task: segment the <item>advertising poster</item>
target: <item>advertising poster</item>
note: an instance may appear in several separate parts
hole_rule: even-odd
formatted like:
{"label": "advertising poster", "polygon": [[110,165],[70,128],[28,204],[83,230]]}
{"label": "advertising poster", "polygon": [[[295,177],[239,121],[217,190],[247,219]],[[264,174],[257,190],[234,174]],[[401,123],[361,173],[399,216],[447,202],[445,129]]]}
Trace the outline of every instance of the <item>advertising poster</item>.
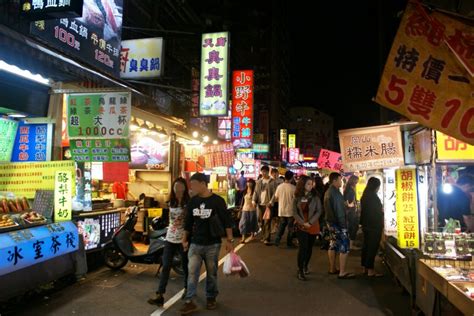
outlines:
{"label": "advertising poster", "polygon": [[169,137],[161,137],[158,135],[145,134],[139,131],[132,133],[130,138],[131,156],[130,169],[149,170],[165,171],[169,170],[169,158],[170,142]]}

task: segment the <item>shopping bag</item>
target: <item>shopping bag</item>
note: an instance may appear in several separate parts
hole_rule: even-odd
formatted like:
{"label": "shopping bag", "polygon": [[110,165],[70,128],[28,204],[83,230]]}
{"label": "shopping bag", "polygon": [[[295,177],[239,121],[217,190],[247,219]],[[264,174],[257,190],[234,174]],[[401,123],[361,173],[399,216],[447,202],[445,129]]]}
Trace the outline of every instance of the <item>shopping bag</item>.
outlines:
{"label": "shopping bag", "polygon": [[226,258],[223,265],[223,273],[226,275],[231,275],[232,273],[232,269],[231,271],[232,265],[232,259],[230,255],[230,253]]}
{"label": "shopping bag", "polygon": [[242,268],[239,274],[239,275],[241,278],[248,277],[250,274],[249,270],[247,266],[244,261],[240,259],[240,263]]}
{"label": "shopping bag", "polygon": [[268,207],[266,207],[263,217],[263,220],[270,220],[271,216],[271,209]]}
{"label": "shopping bag", "polygon": [[223,269],[223,273],[226,275],[239,275],[243,272],[241,271],[247,269],[247,273],[248,272],[248,268],[244,267],[243,261],[241,259],[235,252],[231,252],[226,258],[224,262]]}

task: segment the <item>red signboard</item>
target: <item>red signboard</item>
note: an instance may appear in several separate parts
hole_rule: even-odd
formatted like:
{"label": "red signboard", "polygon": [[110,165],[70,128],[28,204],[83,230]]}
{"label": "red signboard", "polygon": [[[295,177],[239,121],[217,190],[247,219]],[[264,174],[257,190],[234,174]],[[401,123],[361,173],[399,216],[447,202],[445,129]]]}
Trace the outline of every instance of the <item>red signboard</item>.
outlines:
{"label": "red signboard", "polygon": [[289,162],[292,163],[298,163],[299,161],[299,148],[290,148],[289,151]]}
{"label": "red signboard", "polygon": [[342,158],[340,153],[335,152],[324,149],[322,149],[320,153],[318,161],[318,165],[320,168],[327,169],[335,171],[340,171],[342,168]]}
{"label": "red signboard", "polygon": [[232,80],[233,84],[232,97],[232,143],[235,148],[251,148],[253,139],[253,70],[239,70],[233,72]]}

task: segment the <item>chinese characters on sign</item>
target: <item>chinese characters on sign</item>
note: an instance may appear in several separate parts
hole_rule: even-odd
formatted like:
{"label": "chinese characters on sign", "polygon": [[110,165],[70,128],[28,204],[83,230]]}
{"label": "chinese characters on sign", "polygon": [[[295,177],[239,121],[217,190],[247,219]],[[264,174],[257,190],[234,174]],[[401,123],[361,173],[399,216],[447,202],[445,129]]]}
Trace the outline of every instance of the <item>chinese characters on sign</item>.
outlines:
{"label": "chinese characters on sign", "polygon": [[322,149],[320,153],[317,165],[321,168],[323,169],[327,169],[339,172],[342,168],[342,159],[341,154],[331,151],[324,149]]}
{"label": "chinese characters on sign", "polygon": [[[55,174],[57,170],[66,170],[73,176],[75,173],[74,161],[49,161],[51,162],[34,163],[32,162],[20,163],[0,164],[0,191],[12,192],[16,196],[23,196],[29,199],[33,199],[37,190],[55,190]],[[72,192],[75,192],[75,181],[73,184]]]}
{"label": "chinese characters on sign", "polygon": [[11,120],[0,118],[0,135],[3,135],[0,138],[0,162],[10,162],[12,155],[13,148],[15,139],[15,136],[17,132],[18,122]]}
{"label": "chinese characters on sign", "polygon": [[54,197],[55,201],[54,214],[54,218],[55,222],[68,221],[72,219],[72,182],[72,178],[70,172],[64,171],[56,171],[55,179],[55,193]]}
{"label": "chinese characters on sign", "polygon": [[131,112],[131,94],[127,92],[118,92],[115,93],[71,94],[67,96],[68,118],[68,133],[69,139],[111,139],[128,138],[129,134],[129,127]]}
{"label": "chinese characters on sign", "polygon": [[280,129],[280,145],[284,145],[286,146],[288,142],[287,141],[287,130],[285,129]]}
{"label": "chinese characters on sign", "polygon": [[220,33],[210,33],[202,35],[201,48],[201,59],[200,102],[200,116],[226,116],[228,109],[228,67],[229,61],[228,57],[229,47],[229,35],[227,31]]}
{"label": "chinese characters on sign", "polygon": [[385,169],[384,172],[385,189],[384,190],[384,229],[385,235],[397,237],[397,224],[396,201],[396,194],[395,169]]}
{"label": "chinese characters on sign", "polygon": [[121,78],[128,79],[145,79],[161,77],[163,66],[163,38],[149,38],[145,39],[129,40],[121,41],[122,45],[120,57],[120,70]]}
{"label": "chinese characters on sign", "polygon": [[289,163],[295,163],[299,162],[299,148],[289,148]]}
{"label": "chinese characters on sign", "polygon": [[472,101],[472,93],[474,86],[471,73],[474,68],[474,28],[460,21],[439,12],[427,13],[421,5],[409,3],[406,10],[386,64],[376,97],[376,102],[424,125],[443,132],[467,143],[474,144],[474,107]]}
{"label": "chinese characters on sign", "polygon": [[253,137],[253,125],[254,127],[253,118],[253,71],[251,70],[233,71],[232,82],[233,89],[232,94],[232,143],[235,148],[248,148],[252,147]]}
{"label": "chinese characters on sign", "polygon": [[74,223],[68,222],[57,223],[44,226],[17,231],[9,233],[0,234],[0,276],[13,272],[38,263],[78,250],[78,231]]}
{"label": "chinese characters on sign", "polygon": [[[120,70],[120,55],[122,22],[123,0],[103,0],[101,1],[84,1],[82,9],[82,17],[73,19],[65,18],[51,20],[31,22],[31,34],[49,43],[53,46],[65,52],[75,56],[92,65],[119,78]],[[70,0],[56,0],[59,2],[66,2]],[[48,0],[48,2],[57,2],[53,0]]]}
{"label": "chinese characters on sign", "polygon": [[83,140],[70,140],[71,152],[73,159],[78,162],[130,162],[130,143],[128,139],[87,139]]}
{"label": "chinese characters on sign", "polygon": [[437,158],[438,160],[451,161],[458,161],[462,160],[466,161],[470,160],[470,161],[474,160],[474,146],[465,143],[461,141],[437,131],[436,134],[437,152],[438,150]]}
{"label": "chinese characters on sign", "polygon": [[344,130],[339,131],[340,148],[342,152],[343,168],[345,172],[372,170],[400,166],[404,165],[404,156],[402,147],[401,134],[398,125],[394,127],[382,127],[362,129]]}
{"label": "chinese characters on sign", "polygon": [[[200,113],[199,109],[200,109],[199,105],[200,89],[199,90],[200,85],[200,81],[199,70],[193,67],[191,70],[192,74],[191,75],[191,91],[192,95],[191,100],[191,106],[190,125],[197,127],[205,131],[209,131],[209,127],[211,122],[211,117],[199,117]],[[228,140],[230,140],[230,132],[229,134]],[[230,123],[230,117],[229,120]],[[230,131],[230,126],[229,129]]]}
{"label": "chinese characters on sign", "polygon": [[234,149],[231,142],[227,142],[229,143],[225,143],[217,145],[208,145],[204,146],[203,154],[205,159],[205,164],[206,168],[212,168],[226,166],[224,167],[229,167],[234,164],[235,156]]}
{"label": "chinese characters on sign", "polygon": [[25,124],[20,122],[15,141],[12,158],[12,162],[42,161],[46,161],[50,160],[51,145],[48,141],[52,135],[52,126],[49,124]]}
{"label": "chinese characters on sign", "polygon": [[396,172],[396,188],[397,186],[396,199],[397,226],[398,244],[401,248],[419,248],[419,227],[417,186],[417,174],[415,169],[398,169]]}
{"label": "chinese characters on sign", "polygon": [[29,17],[34,20],[50,19],[59,18],[67,18],[80,17],[82,14],[83,4],[83,0],[22,0],[20,4],[21,4],[21,13]]}
{"label": "chinese characters on sign", "polygon": [[296,146],[296,135],[294,134],[289,134],[288,137],[288,148],[295,148]]}

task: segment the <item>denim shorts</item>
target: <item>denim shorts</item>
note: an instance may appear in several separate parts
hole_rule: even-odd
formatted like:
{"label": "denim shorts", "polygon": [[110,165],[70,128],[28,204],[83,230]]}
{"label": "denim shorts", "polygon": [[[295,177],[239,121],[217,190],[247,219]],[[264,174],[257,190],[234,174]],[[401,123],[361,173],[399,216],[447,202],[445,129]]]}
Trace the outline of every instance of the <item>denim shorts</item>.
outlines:
{"label": "denim shorts", "polygon": [[350,240],[348,234],[347,229],[343,229],[338,226],[340,225],[332,224],[328,224],[328,227],[330,239],[329,250],[336,251],[334,252],[345,254],[349,253],[350,245]]}

